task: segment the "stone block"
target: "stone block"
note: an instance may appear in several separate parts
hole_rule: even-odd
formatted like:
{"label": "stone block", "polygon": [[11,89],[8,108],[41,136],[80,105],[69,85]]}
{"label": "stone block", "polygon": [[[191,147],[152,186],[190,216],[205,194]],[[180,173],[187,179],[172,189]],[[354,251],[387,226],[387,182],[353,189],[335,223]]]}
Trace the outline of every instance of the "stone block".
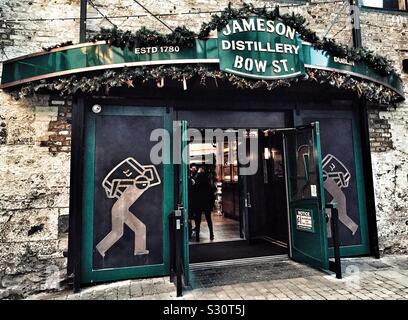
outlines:
{"label": "stone block", "polygon": [[0,235],[0,242],[7,243],[48,240],[56,240],[58,237],[58,209],[50,209],[42,209],[20,210],[10,211],[7,213],[8,217],[7,221],[2,226],[2,232]]}
{"label": "stone block", "polygon": [[59,236],[61,236],[68,233],[69,225],[69,215],[59,215],[58,220],[58,232]]}

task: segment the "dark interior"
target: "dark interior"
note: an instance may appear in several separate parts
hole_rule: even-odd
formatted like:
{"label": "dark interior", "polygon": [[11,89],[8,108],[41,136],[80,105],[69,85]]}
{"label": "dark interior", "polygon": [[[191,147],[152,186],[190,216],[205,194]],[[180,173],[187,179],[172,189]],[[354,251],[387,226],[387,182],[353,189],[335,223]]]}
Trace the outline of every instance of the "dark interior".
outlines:
{"label": "dark interior", "polygon": [[[230,219],[239,223],[239,236],[242,241],[237,241],[235,233],[231,239],[225,238],[220,241],[206,243],[190,242],[190,262],[194,263],[274,255],[287,253],[288,235],[288,221],[286,209],[286,197],[282,135],[268,129],[250,130],[259,136],[258,152],[256,156],[258,163],[258,171],[252,175],[240,175],[240,165],[224,165],[228,162],[223,163],[221,173],[211,165],[197,165],[205,167],[207,171],[215,173],[220,192],[222,217]],[[246,123],[259,126],[264,120],[261,113],[253,112],[246,114]],[[269,113],[269,119],[274,118],[277,124],[285,125],[285,113],[284,112]],[[195,118],[194,113],[184,112],[178,115],[199,126],[201,117]],[[242,112],[229,112],[229,119],[233,124],[236,116],[237,122],[242,123]],[[206,229],[206,223],[203,218],[201,225],[201,231]],[[206,119],[206,125],[212,124],[210,119]],[[215,119],[215,123],[221,120]],[[236,177],[228,179],[226,177]]]}
{"label": "dark interior", "polygon": [[268,238],[271,240],[277,240],[286,244],[288,243],[288,224],[286,208],[286,195],[284,169],[284,164],[282,138],[281,134],[266,130],[259,130],[258,170],[255,175],[241,177],[246,188],[246,193],[250,195],[250,208],[247,208],[248,212],[248,240],[263,238]]}
{"label": "dark interior", "polygon": [[209,262],[227,260],[248,258],[257,257],[286,254],[287,252],[286,248],[262,239],[257,239],[249,243],[245,241],[234,241],[210,243],[194,245],[190,253],[190,262],[193,263]]}

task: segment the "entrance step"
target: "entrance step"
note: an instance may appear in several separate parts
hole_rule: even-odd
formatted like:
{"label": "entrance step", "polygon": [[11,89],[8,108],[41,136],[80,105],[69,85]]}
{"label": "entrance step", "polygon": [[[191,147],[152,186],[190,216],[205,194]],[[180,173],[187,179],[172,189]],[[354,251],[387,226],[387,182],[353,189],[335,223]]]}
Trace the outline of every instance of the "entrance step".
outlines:
{"label": "entrance step", "polygon": [[289,259],[287,255],[283,254],[284,255],[277,255],[267,256],[248,258],[224,260],[209,262],[194,263],[190,264],[190,270],[193,271],[205,270],[208,269],[221,268],[229,266],[242,266],[254,264],[259,263],[264,263],[280,261],[287,260]]}

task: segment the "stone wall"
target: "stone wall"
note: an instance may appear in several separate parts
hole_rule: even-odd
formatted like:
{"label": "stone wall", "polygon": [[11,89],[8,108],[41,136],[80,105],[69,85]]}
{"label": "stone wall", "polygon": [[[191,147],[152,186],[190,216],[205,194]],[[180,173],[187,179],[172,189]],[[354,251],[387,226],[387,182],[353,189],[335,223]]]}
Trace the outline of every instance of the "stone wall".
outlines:
{"label": "stone wall", "polygon": [[[370,130],[376,204],[377,221],[380,249],[384,253],[406,253],[408,249],[408,100],[394,108],[383,109],[376,106],[370,106]],[[408,74],[402,70],[402,60],[408,58],[408,14],[399,14],[369,9],[361,9],[361,23],[363,42],[364,46],[385,56],[394,62],[394,66],[401,75],[405,85],[405,96],[408,97]]]}
{"label": "stone wall", "polygon": [[[0,90],[0,272],[0,299],[4,297],[22,297],[28,293],[58,287],[60,279],[65,278],[66,260],[63,256],[63,251],[67,249],[67,235],[63,225],[68,215],[70,156],[66,145],[70,132],[69,125],[66,120],[70,113],[67,105],[50,105],[49,96],[41,96],[31,99],[16,101]],[[71,40],[76,41],[78,37],[78,20],[54,21],[27,21],[27,19],[64,16],[75,17],[79,15],[79,1],[60,0],[52,1],[0,0],[0,59],[2,60],[39,51],[44,47]],[[65,123],[60,123],[63,118]]]}
{"label": "stone wall", "polygon": [[0,225],[0,297],[10,295],[17,297],[33,291],[37,291],[50,287],[57,286],[59,282],[52,282],[53,276],[64,275],[66,262],[63,253],[67,244],[66,234],[60,234],[57,222],[64,220],[68,213],[69,187],[69,152],[54,153],[41,146],[41,141],[47,140],[55,132],[49,132],[50,124],[58,120],[58,107],[48,106],[48,96],[42,96],[36,99],[29,99],[22,101],[15,101],[5,94],[0,93],[0,118],[7,135],[0,148]]}
{"label": "stone wall", "polygon": [[[57,101],[54,97],[42,96],[16,101],[4,92],[0,92],[0,199],[0,297],[20,297],[32,292],[54,288],[65,276],[65,260],[63,253],[67,244],[67,226],[69,191],[70,131],[71,106],[69,100]],[[373,106],[370,110],[370,127],[380,245],[382,252],[408,252],[408,189],[408,106],[405,102],[395,109],[386,109]],[[38,51],[42,48],[71,40],[76,42],[79,37],[79,0],[0,0],[0,59],[3,60]],[[400,72],[401,59],[408,57],[407,14],[395,14],[363,9],[361,18],[364,45],[392,59]],[[257,6],[281,4],[281,11],[301,13],[308,19],[309,26],[323,36],[338,12],[342,12],[328,34],[343,43],[351,44],[351,35],[347,10],[341,11],[341,1],[325,1],[321,0],[301,1],[252,1]],[[198,30],[202,22],[210,19],[211,12],[224,8],[229,1],[186,0],[170,1],[144,0],[143,4],[156,13],[184,13],[180,15],[165,15],[162,19],[172,27],[184,24],[193,29]],[[136,29],[143,25],[161,31],[167,31],[164,27],[131,0],[116,0],[112,1],[92,0],[104,14],[121,29]],[[102,27],[110,27],[111,23],[88,5],[88,35]],[[408,96],[408,77],[404,74],[405,90]],[[49,20],[31,21],[42,17]],[[65,20],[51,20],[55,17]],[[241,1],[232,1],[237,5]]]}

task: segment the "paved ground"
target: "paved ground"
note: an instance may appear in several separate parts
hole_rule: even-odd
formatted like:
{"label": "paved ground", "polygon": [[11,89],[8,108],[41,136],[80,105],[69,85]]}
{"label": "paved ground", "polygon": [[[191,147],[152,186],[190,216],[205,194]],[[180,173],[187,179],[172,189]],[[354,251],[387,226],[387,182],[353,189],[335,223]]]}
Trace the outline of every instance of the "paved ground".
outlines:
{"label": "paved ground", "polygon": [[408,299],[408,256],[388,256],[379,260],[368,258],[357,258],[343,260],[344,279],[338,280],[333,276],[283,258],[277,258],[267,262],[255,262],[249,265],[215,267],[205,270],[193,271],[192,276],[191,287],[184,291],[183,298],[175,298],[175,286],[169,282],[168,277],[117,282],[85,288],[78,294],[73,294],[69,290],[65,291],[33,296],[29,299],[102,299],[106,300],[117,299],[286,299],[332,300],[339,299],[372,299],[376,300],[391,299]]}

